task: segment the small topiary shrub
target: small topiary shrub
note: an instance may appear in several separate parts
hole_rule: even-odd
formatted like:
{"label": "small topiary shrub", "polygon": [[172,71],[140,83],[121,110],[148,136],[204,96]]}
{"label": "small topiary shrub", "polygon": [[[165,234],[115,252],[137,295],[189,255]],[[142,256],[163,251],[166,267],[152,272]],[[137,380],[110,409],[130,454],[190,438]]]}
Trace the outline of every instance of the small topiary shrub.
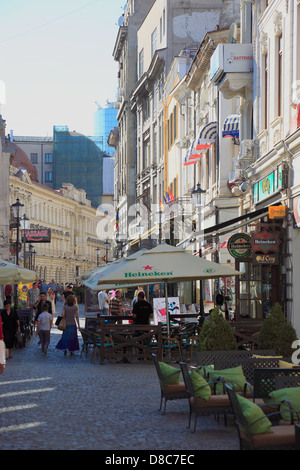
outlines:
{"label": "small topiary shrub", "polygon": [[232,350],[237,350],[237,343],[233,332],[229,323],[225,320],[223,316],[220,312],[217,306],[211,313],[208,319],[204,323],[201,330],[199,337],[199,345],[198,349],[201,351]]}
{"label": "small topiary shrub", "polygon": [[279,303],[276,303],[271,309],[270,313],[263,323],[258,340],[259,341],[258,348],[261,349],[274,349],[278,355],[281,355],[285,357],[291,357],[294,351],[292,348],[292,344],[297,338],[296,332],[291,323],[287,322],[285,318],[284,313]]}

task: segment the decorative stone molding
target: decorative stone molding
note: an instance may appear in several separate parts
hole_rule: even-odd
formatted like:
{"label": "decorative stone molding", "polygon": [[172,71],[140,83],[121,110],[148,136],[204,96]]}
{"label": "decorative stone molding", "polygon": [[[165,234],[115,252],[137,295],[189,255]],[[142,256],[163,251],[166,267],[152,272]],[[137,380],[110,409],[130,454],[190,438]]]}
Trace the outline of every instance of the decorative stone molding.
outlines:
{"label": "decorative stone molding", "polygon": [[268,50],[268,37],[267,33],[263,32],[262,32],[260,36],[260,46],[261,54],[263,55],[267,54]]}
{"label": "decorative stone molding", "polygon": [[274,32],[276,36],[279,36],[282,32],[282,12],[276,11],[275,10],[274,17]]}

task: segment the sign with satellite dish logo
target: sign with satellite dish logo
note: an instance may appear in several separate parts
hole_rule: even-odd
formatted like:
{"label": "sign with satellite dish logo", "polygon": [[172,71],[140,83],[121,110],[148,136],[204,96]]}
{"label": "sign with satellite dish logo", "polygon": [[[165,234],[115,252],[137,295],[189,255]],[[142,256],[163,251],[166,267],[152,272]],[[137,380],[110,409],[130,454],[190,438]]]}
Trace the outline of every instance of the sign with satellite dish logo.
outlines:
{"label": "sign with satellite dish logo", "polygon": [[228,250],[231,256],[235,258],[249,258],[251,255],[251,239],[249,235],[245,233],[240,233],[233,235],[228,241]]}

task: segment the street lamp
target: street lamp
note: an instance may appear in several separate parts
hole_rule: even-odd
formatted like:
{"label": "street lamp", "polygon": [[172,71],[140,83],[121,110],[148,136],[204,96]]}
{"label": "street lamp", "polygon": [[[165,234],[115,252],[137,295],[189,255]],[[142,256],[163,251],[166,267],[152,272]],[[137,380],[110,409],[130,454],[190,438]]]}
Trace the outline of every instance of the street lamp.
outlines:
{"label": "street lamp", "polygon": [[105,258],[107,264],[108,262],[108,252],[109,246],[110,244],[108,240],[106,238],[105,244],[104,242],[105,246],[105,254],[106,252]]}
{"label": "street lamp", "polygon": [[[198,211],[198,221],[199,233],[201,229],[201,195],[205,193],[206,191],[201,189],[200,185],[198,182],[197,187],[197,188],[192,191],[192,195],[194,204],[196,207]],[[200,315],[203,320],[205,314],[204,310],[203,295],[203,282],[200,278],[200,294],[199,301]],[[201,236],[201,234],[199,234],[199,257],[202,257]]]}
{"label": "street lamp", "polygon": [[96,248],[97,262],[97,268],[99,265],[99,261],[100,253],[100,249],[98,248]]}
{"label": "street lamp", "polygon": [[26,242],[25,231],[27,227],[26,221],[27,223],[29,220],[26,216],[26,214],[24,214],[22,218],[23,225],[23,229],[22,233],[23,237],[23,248],[24,264],[24,268],[26,268]]}
{"label": "street lamp", "polygon": [[16,244],[16,265],[20,264],[19,263],[19,229],[21,213],[21,209],[25,206],[24,205],[20,203],[19,198],[17,198],[15,203],[11,206],[13,211],[13,215],[16,220],[17,224]]}

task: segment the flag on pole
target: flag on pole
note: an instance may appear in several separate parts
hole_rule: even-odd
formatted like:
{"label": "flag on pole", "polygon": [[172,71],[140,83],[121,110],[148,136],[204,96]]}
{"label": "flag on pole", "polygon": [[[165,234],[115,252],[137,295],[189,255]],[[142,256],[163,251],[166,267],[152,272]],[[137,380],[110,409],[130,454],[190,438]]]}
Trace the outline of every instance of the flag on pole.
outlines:
{"label": "flag on pole", "polygon": [[74,256],[76,254],[77,246],[75,244],[74,249]]}
{"label": "flag on pole", "polygon": [[162,199],[159,199],[160,207],[163,212],[164,210],[164,206],[161,200]]}
{"label": "flag on pole", "polygon": [[173,194],[170,188],[168,189],[171,201],[174,201],[175,199]]}
{"label": "flag on pole", "polygon": [[117,210],[116,215],[116,230],[120,229],[119,228],[119,210]]}

